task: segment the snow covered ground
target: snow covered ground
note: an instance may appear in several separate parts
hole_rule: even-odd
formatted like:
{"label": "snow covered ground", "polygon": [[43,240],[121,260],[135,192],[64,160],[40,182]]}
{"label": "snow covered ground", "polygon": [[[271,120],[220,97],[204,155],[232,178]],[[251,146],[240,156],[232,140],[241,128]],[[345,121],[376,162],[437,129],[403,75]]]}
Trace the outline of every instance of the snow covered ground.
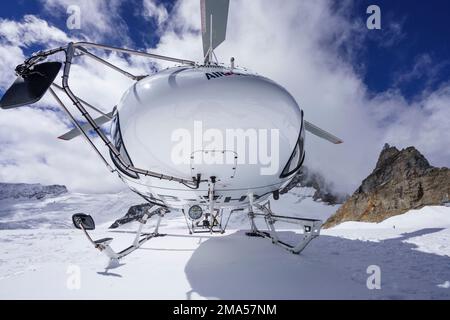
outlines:
{"label": "snow covered ground", "polygon": [[110,223],[125,214],[130,206],[145,202],[142,198],[131,192],[126,191],[115,194],[90,194],[68,193],[53,197],[47,197],[41,200],[25,198],[21,197],[17,199],[9,198],[0,200],[0,229],[11,229],[72,228],[72,223],[71,216],[76,213],[82,212],[87,213],[93,216],[97,224]]}
{"label": "snow covered ground", "polygon": [[[244,233],[248,223],[242,215],[233,217],[230,224],[232,229],[223,235],[187,235],[183,216],[176,212],[170,213],[163,221],[160,231],[168,236],[152,239],[133,254],[125,258],[117,268],[105,270],[106,259],[88,243],[80,231],[69,228],[71,214],[77,212],[91,213],[97,219],[98,227],[92,234],[94,238],[113,237],[112,247],[117,250],[129,245],[133,238],[131,231],[135,224],[119,230],[107,230],[107,226],[115,219],[123,215],[131,204],[142,203],[139,199],[130,199],[129,194],[89,196],[68,194],[43,201],[27,200],[0,204],[0,248],[0,299],[30,298],[35,299],[119,298],[128,299],[329,299],[450,299],[450,207],[426,207],[420,210],[413,210],[404,215],[393,217],[379,224],[348,222],[323,232],[301,255],[294,255],[273,245],[266,239],[246,237]],[[276,213],[302,215],[325,219],[337,209],[312,200],[307,189],[294,189],[272,205]],[[368,289],[366,283],[369,276],[367,268],[374,265],[379,267],[381,274],[381,289]],[[293,238],[297,232],[282,225],[284,238]]]}

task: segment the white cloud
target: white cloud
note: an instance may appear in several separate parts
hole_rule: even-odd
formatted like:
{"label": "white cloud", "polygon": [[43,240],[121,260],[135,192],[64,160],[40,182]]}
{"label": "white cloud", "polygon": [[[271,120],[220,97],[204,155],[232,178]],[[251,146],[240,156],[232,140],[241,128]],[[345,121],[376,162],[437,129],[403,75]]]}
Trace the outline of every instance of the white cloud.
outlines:
{"label": "white cloud", "polygon": [[[432,165],[449,167],[450,163],[450,148],[448,148],[450,141],[450,85],[446,84],[439,89],[433,92],[424,94],[421,98],[408,104],[404,99],[396,97],[386,97],[380,96],[377,101],[379,106],[390,116],[390,123],[386,124],[384,139],[400,147],[405,147],[413,145],[426,155]],[[395,105],[389,108],[384,107],[384,104],[392,104],[394,101]]]}
{"label": "white cloud", "polygon": [[45,43],[49,45],[55,45],[64,42],[69,42],[70,38],[62,31],[55,27],[50,25],[45,21],[33,15],[25,15],[20,22],[3,19],[0,19],[0,38],[2,38],[2,42],[17,46],[24,47],[28,46],[34,43]]}
{"label": "white cloud", "polygon": [[5,89],[10,85],[15,77],[14,72],[15,66],[23,62],[25,58],[23,50],[35,44],[39,44],[43,50],[56,47],[74,40],[73,38],[67,36],[64,32],[57,28],[48,24],[46,21],[32,15],[26,15],[19,21],[15,21],[4,19],[0,19],[0,53],[2,58],[0,61],[0,89]]}
{"label": "white cloud", "polygon": [[[57,105],[51,96],[47,93],[42,100],[33,106],[10,110],[2,110],[0,120],[0,181],[11,182],[32,182],[65,184],[70,189],[76,191],[101,192],[122,189],[123,185],[118,178],[111,174],[81,137],[68,142],[56,138],[72,126],[63,112],[54,112]],[[58,46],[73,40],[61,30],[34,16],[26,16],[20,21],[0,20],[0,76],[0,89],[4,90],[15,80],[14,67],[25,59],[23,50],[32,45],[37,45],[43,49]],[[99,64],[95,64],[85,58],[75,58],[81,61],[73,65],[71,83],[76,94],[105,110],[110,110],[120,98],[122,93],[130,84],[129,80]],[[130,66],[127,61],[113,54],[109,56],[113,62],[138,74],[147,69],[142,60],[133,60],[134,65]],[[61,95],[69,109],[73,110],[73,106]],[[96,138],[96,143],[106,156],[105,150]],[[106,89],[105,82],[109,84]],[[97,90],[92,90],[94,85]]]}
{"label": "white cloud", "polygon": [[438,82],[446,68],[450,65],[450,61],[444,61],[436,63],[432,57],[429,53],[425,53],[416,57],[414,63],[413,67],[407,66],[404,67],[405,71],[394,74],[394,86],[400,87],[413,81],[421,81],[426,87],[430,87]]}
{"label": "white cloud", "polygon": [[143,16],[149,18],[154,18],[158,24],[159,25],[163,23],[167,20],[168,16],[168,14],[167,10],[163,4],[158,4],[153,0],[144,0],[143,5],[144,9]]}
{"label": "white cloud", "polygon": [[63,141],[55,138],[67,129],[66,125],[60,121],[54,112],[30,108],[2,111],[0,119],[0,181],[7,182],[20,182],[52,184],[56,183],[64,184],[71,190],[77,191],[96,192],[117,190],[123,187],[118,179],[108,172],[107,168],[101,164],[87,144],[81,139],[76,139],[70,142]]}
{"label": "white cloud", "polygon": [[69,16],[66,9],[70,6],[77,5],[80,9],[80,13],[81,23],[80,30],[73,30],[70,32],[80,37],[85,36],[91,40],[99,42],[115,40],[127,43],[130,42],[127,25],[120,15],[120,8],[126,2],[123,0],[40,0],[48,14],[55,16]]}
{"label": "white cloud", "polygon": [[18,64],[23,62],[24,58],[22,50],[16,46],[4,44],[0,46],[0,55],[3,59],[0,59],[0,89],[4,89],[10,85],[15,77],[14,68]]}

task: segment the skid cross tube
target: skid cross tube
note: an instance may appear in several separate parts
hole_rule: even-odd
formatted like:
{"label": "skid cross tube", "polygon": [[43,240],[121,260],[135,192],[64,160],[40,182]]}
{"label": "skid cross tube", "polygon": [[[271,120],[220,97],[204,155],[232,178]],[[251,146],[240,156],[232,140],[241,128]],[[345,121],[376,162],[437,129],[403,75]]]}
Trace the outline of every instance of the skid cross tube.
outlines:
{"label": "skid cross tube", "polygon": [[[274,215],[270,208],[270,203],[269,201],[263,205],[251,203],[248,216],[250,221],[251,231],[248,235],[251,236],[257,236],[267,238],[271,240],[273,244],[277,245],[295,254],[300,254],[313,239],[319,236],[322,224],[321,220],[284,216],[278,215]],[[275,228],[275,224],[277,221],[281,221],[300,225],[303,229],[303,233],[300,240],[297,244],[293,245],[280,240],[279,236]],[[254,218],[259,216],[263,217],[268,228],[268,232],[259,230],[256,226]],[[259,210],[261,213],[254,212],[253,207]]]}
{"label": "skid cross tube", "polygon": [[154,229],[151,233],[142,234],[143,227],[146,223],[150,216],[147,212],[139,221],[140,224],[136,233],[135,238],[132,244],[128,247],[117,253],[115,259],[119,260],[128,255],[142,246],[146,242],[152,238],[156,237],[165,236],[158,232],[161,220],[164,214],[165,208],[160,208],[155,210],[158,217],[157,223]]}
{"label": "skid cross tube", "polygon": [[[136,232],[135,238],[130,246],[118,252],[116,252],[109,246],[113,240],[112,238],[104,238],[97,240],[93,240],[85,228],[80,224],[80,227],[88,239],[90,243],[94,245],[94,247],[107,256],[110,260],[108,266],[112,266],[116,263],[121,259],[138,249],[146,242],[152,238],[164,236],[164,234],[159,234],[159,228],[162,217],[169,211],[166,208],[161,207],[150,210],[146,213],[143,216],[139,221],[139,226]],[[158,219],[155,227],[153,231],[154,232],[142,234],[143,227],[147,222],[149,218],[154,215],[158,215]]]}

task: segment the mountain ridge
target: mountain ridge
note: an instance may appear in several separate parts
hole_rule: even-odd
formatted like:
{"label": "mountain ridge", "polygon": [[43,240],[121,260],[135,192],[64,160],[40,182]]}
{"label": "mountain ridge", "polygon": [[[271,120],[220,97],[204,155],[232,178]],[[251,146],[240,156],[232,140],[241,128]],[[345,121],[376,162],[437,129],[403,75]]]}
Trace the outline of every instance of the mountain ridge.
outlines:
{"label": "mountain ridge", "polygon": [[68,192],[66,186],[62,185],[43,185],[39,183],[32,184],[22,183],[8,183],[0,182],[0,200],[9,199],[9,198],[16,199],[22,198],[33,199],[37,199],[39,200],[49,196],[58,196],[64,194]]}

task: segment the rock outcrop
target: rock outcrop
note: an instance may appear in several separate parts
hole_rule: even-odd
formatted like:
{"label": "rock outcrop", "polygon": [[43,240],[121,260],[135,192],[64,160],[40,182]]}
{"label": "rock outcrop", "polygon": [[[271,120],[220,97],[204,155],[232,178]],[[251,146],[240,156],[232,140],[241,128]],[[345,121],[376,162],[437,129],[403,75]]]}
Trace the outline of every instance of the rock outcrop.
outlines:
{"label": "rock outcrop", "polygon": [[148,203],[144,203],[144,204],[135,205],[130,207],[128,211],[123,217],[116,220],[109,228],[112,229],[118,228],[120,226],[127,223],[141,219],[146,212],[152,207],[153,207],[153,204]]}
{"label": "rock outcrop", "polygon": [[335,214],[326,221],[324,227],[330,227],[346,221],[355,221],[378,222],[395,215],[399,215],[411,209],[416,209],[428,205],[441,205],[447,202],[450,194],[450,168],[434,168],[421,153],[413,147],[409,147],[400,151],[396,147],[392,147],[386,144],[381,153],[375,168],[371,174],[364,180],[361,185],[354,193],[338,210]]}
{"label": "rock outcrop", "polygon": [[292,188],[297,187],[310,187],[315,189],[313,196],[314,201],[322,201],[330,205],[340,204],[344,203],[349,196],[344,194],[339,194],[333,190],[331,183],[327,182],[325,178],[321,174],[317,172],[312,170],[305,166],[303,166],[285,188],[280,192],[281,194],[289,192]]}

